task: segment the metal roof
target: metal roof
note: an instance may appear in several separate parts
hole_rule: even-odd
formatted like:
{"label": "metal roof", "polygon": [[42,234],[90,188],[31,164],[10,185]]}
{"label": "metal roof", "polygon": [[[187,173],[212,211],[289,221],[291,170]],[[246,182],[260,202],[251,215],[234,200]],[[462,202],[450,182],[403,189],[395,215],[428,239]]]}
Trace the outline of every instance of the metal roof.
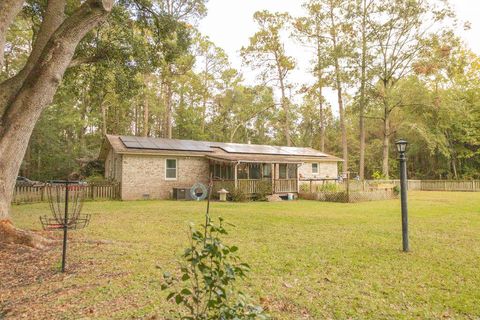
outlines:
{"label": "metal roof", "polygon": [[119,137],[125,147],[131,149],[167,150],[191,151],[214,152],[207,143],[202,141],[184,140],[175,139],[157,138],[146,137],[124,136]]}
{"label": "metal roof", "polygon": [[287,162],[310,161],[343,161],[342,159],[310,148],[247,144],[214,142],[173,139],[145,137],[107,135],[101,150],[100,157],[102,159],[106,158],[110,146],[118,154],[172,155],[173,156],[185,155],[183,156],[216,157],[217,161],[221,159],[224,161],[283,161]]}
{"label": "metal roof", "polygon": [[292,156],[328,157],[328,155],[311,148],[279,146],[247,144],[229,143],[213,142],[173,139],[144,137],[124,136],[119,136],[120,139],[127,149],[169,150],[201,152],[211,152],[216,151],[212,148],[219,148],[228,153],[275,155]]}

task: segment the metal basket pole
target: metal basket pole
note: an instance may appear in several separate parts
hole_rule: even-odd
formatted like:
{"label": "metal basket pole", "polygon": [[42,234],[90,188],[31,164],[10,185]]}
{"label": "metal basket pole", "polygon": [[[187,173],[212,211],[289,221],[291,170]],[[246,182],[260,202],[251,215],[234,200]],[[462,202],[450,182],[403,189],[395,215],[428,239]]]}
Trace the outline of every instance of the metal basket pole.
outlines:
{"label": "metal basket pole", "polygon": [[68,221],[68,210],[69,190],[69,183],[68,179],[65,183],[65,210],[64,214],[63,233],[63,239],[62,260],[62,264],[61,269],[62,273],[65,272],[66,257],[67,245],[67,241]]}

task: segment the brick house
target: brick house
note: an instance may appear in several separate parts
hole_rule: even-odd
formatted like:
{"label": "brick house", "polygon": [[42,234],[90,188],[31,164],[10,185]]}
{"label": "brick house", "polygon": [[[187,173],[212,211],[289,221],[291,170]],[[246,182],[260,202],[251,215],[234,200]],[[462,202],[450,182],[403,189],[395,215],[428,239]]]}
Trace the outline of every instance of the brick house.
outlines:
{"label": "brick house", "polygon": [[267,181],[273,193],[281,195],[299,192],[301,180],[314,179],[336,179],[338,175],[338,163],[341,159],[310,148],[290,147],[283,147],[264,145],[213,142],[128,136],[106,135],[99,158],[105,161],[105,178],[119,182],[121,187],[121,199],[126,200],[145,199],[171,199],[173,188],[188,188],[198,182],[206,184],[212,176],[214,190],[239,188],[248,194],[255,194],[259,181]]}

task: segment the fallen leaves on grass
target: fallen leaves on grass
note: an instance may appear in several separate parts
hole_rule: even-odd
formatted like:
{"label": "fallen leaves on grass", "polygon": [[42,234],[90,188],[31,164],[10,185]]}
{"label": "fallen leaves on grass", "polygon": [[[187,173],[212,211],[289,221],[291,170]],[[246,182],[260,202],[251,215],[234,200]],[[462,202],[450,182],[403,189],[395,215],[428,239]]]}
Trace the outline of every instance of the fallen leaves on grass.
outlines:
{"label": "fallen leaves on grass", "polygon": [[[87,273],[96,267],[98,263],[87,260],[79,260],[74,258],[68,259],[68,253],[74,252],[80,241],[82,246],[89,246],[97,249],[103,241],[86,241],[72,236],[73,241],[69,241],[69,251],[67,251],[67,271],[63,274],[59,272],[62,242],[58,241],[54,245],[43,250],[39,250],[26,246],[0,243],[0,318],[4,317],[8,318],[47,319],[55,318],[63,311],[61,307],[52,307],[58,300],[84,290],[88,287],[94,286],[95,282],[81,285],[73,283],[65,284],[65,280]],[[103,274],[104,277],[115,277],[115,274],[111,275]],[[55,238],[60,238],[61,234],[54,234]]]}

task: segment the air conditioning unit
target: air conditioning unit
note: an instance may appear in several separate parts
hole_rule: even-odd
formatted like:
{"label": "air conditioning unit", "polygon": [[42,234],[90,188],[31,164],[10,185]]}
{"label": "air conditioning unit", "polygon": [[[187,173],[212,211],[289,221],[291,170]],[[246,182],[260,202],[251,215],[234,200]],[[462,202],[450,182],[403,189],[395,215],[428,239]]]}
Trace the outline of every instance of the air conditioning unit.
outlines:
{"label": "air conditioning unit", "polygon": [[172,195],[174,200],[192,200],[190,192],[190,188],[173,188],[173,190]]}

